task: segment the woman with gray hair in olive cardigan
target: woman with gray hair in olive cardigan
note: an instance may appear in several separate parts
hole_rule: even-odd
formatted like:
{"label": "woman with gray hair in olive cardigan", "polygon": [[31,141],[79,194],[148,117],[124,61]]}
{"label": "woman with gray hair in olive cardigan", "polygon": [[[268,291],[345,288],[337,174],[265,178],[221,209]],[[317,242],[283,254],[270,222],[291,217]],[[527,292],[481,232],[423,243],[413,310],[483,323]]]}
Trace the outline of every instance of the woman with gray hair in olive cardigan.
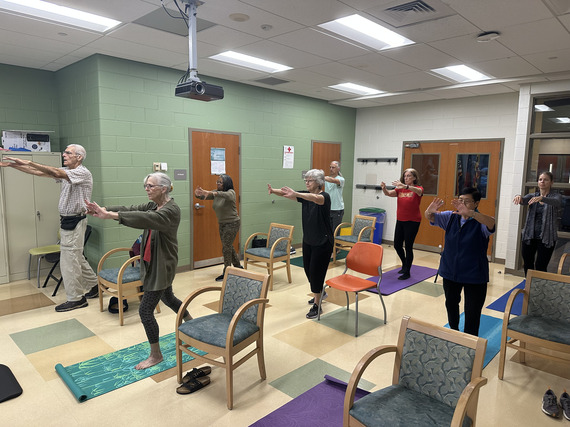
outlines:
{"label": "woman with gray hair in olive cardigan", "polygon": [[[177,232],[180,221],[180,208],[170,196],[172,185],[168,176],[160,171],[147,176],[144,181],[144,187],[150,201],[141,205],[101,207],[96,203],[86,201],[88,213],[98,218],[118,220],[120,224],[133,228],[144,229],[143,238],[141,244],[141,260],[140,264],[141,278],[144,288],[144,292],[139,309],[139,314],[150,344],[150,354],[148,358],[136,365],[135,369],[145,369],[160,363],[163,359],[159,343],[159,327],[154,315],[154,310],[160,300],[177,314],[182,302],[173,293],[172,286],[178,262],[178,253]],[[183,320],[188,320],[192,317],[186,312]]]}

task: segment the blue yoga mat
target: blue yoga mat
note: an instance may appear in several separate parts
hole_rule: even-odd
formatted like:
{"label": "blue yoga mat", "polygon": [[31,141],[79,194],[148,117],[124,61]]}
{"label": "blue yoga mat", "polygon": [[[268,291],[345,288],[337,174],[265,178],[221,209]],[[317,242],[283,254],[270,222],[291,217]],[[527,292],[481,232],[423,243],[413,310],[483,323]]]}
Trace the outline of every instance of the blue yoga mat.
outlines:
{"label": "blue yoga mat", "polygon": [[[138,363],[148,357],[150,350],[148,341],[82,362],[65,367],[58,363],[55,367],[57,372],[73,394],[80,403],[161,372],[176,366],[175,339],[175,332],[159,338],[159,343],[164,360],[155,366],[140,371],[134,368]],[[185,363],[194,359],[190,356],[183,352],[183,363]],[[197,354],[207,354],[201,351],[196,350]]]}
{"label": "blue yoga mat", "polygon": [[[490,304],[485,308],[491,309],[497,311],[504,312],[506,307],[507,302],[510,295],[515,289],[524,289],[526,281],[524,279],[522,282]],[[516,315],[520,315],[522,310],[523,295],[517,295],[513,303],[511,314]]]}
{"label": "blue yoga mat", "polygon": [[[485,315],[481,315],[479,334],[480,337],[487,339],[487,346],[484,361],[484,367],[499,353],[502,330],[502,319]],[[464,312],[460,314],[459,330],[464,330],[465,317]],[[444,326],[449,328],[449,323]]]}

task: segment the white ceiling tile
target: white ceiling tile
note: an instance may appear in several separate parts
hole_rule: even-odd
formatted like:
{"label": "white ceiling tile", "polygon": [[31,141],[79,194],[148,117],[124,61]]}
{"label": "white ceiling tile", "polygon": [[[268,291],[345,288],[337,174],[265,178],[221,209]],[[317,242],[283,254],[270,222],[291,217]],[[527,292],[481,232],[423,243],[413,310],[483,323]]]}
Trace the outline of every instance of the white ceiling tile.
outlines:
{"label": "white ceiling tile", "polygon": [[416,44],[383,51],[382,55],[416,68],[420,70],[427,70],[460,64],[459,60],[428,45],[424,44]]}
{"label": "white ceiling tile", "polygon": [[477,41],[476,34],[469,34],[469,35],[442,40],[430,43],[431,46],[451,56],[460,60],[466,64],[470,64],[477,62],[510,57],[515,54],[500,43],[500,39],[498,40],[482,43]]}
{"label": "white ceiling tile", "polygon": [[498,78],[521,77],[519,76],[539,74],[541,71],[524,59],[519,57],[513,56],[513,57],[488,61],[478,62],[471,64],[472,67],[485,74]]}
{"label": "white ceiling tile", "polygon": [[535,67],[543,72],[549,73],[554,72],[566,71],[570,70],[570,48],[556,51],[549,51],[536,53],[522,56],[523,58],[535,66]]}
{"label": "white ceiling tile", "polygon": [[314,29],[306,28],[271,38],[271,41],[300,50],[305,52],[314,54],[332,60],[340,60],[362,55],[371,51],[362,47],[344,41],[320,31]]}
{"label": "white ceiling tile", "polygon": [[386,76],[397,75],[416,71],[416,69],[412,67],[387,57],[379,53],[374,52],[364,55],[340,61],[339,62],[364,71],[382,76]]}
{"label": "white ceiling tile", "polygon": [[541,52],[545,50],[558,50],[567,48],[570,44],[570,34],[566,28],[563,27],[557,19],[553,18],[504,28],[501,37],[500,42],[517,54],[524,55]]}

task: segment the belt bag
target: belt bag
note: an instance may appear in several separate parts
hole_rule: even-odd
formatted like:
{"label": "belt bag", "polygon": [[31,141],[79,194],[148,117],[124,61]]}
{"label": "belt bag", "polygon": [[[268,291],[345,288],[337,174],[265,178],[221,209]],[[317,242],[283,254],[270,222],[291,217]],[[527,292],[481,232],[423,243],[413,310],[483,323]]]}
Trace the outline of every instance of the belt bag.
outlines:
{"label": "belt bag", "polygon": [[71,216],[67,217],[61,216],[60,219],[60,225],[61,229],[68,230],[74,230],[79,222],[87,217],[85,216],[87,215],[80,215],[78,216]]}

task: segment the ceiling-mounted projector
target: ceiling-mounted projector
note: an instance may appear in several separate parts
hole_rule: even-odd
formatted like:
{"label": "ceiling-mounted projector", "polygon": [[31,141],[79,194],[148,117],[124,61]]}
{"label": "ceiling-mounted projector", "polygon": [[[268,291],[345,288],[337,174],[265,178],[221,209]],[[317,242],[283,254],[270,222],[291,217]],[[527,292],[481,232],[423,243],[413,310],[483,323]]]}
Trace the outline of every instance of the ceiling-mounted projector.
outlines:
{"label": "ceiling-mounted projector", "polygon": [[189,43],[189,65],[188,69],[184,75],[179,81],[175,89],[175,96],[205,101],[219,100],[224,98],[224,92],[223,87],[207,83],[200,80],[197,73],[196,26],[196,13],[197,6],[204,3],[199,0],[180,0],[186,4],[185,12],[188,17]]}
{"label": "ceiling-mounted projector", "polygon": [[184,83],[179,83],[175,89],[175,96],[182,97],[204,101],[209,101],[223,99],[224,95],[223,87],[211,84],[201,81],[191,81]]}

